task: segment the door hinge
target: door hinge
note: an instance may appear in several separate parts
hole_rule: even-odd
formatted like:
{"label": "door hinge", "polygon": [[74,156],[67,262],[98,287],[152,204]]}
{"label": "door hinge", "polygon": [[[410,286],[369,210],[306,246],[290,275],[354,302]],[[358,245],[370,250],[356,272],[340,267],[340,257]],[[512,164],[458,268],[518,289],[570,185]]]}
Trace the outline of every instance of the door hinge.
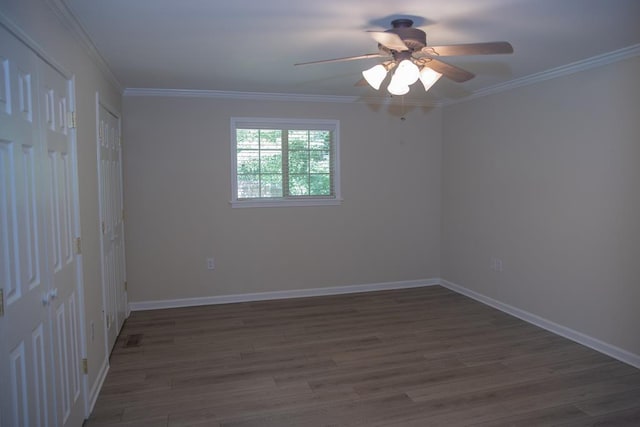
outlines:
{"label": "door hinge", "polygon": [[75,129],[77,127],[76,116],[76,112],[74,111],[70,111],[68,112],[67,113],[67,127],[71,129]]}
{"label": "door hinge", "polygon": [[82,238],[78,237],[76,239],[76,254],[79,255],[82,253],[81,248],[81,239]]}
{"label": "door hinge", "polygon": [[128,291],[128,285],[127,281],[124,281],[124,290],[127,291]]}
{"label": "door hinge", "polygon": [[102,234],[105,234],[106,229],[104,221],[102,221],[101,226],[102,230]]}
{"label": "door hinge", "polygon": [[125,219],[125,214],[123,209],[122,211],[122,219],[123,223]]}
{"label": "door hinge", "polygon": [[85,375],[88,374],[88,362],[87,358],[83,358],[82,361],[82,370]]}
{"label": "door hinge", "polygon": [[4,290],[2,289],[0,289],[0,317],[4,316],[4,298],[3,294]]}

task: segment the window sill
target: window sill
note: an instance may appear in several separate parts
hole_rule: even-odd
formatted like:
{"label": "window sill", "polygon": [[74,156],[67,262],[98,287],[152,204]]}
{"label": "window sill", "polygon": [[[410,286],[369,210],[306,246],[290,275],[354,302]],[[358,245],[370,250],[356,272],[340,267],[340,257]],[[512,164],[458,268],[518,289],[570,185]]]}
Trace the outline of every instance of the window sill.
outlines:
{"label": "window sill", "polygon": [[232,200],[231,203],[232,208],[248,208],[271,207],[292,207],[315,206],[336,206],[341,205],[343,199],[335,198],[329,198],[325,199],[319,198],[310,198],[308,199],[280,199],[258,200]]}

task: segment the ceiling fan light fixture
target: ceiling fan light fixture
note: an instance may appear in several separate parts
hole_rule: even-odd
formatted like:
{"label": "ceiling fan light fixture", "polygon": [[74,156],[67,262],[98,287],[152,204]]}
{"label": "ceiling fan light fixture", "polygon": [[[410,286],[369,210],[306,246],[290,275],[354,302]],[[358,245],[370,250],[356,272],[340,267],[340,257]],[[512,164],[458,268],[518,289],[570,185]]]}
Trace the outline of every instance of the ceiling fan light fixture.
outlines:
{"label": "ceiling fan light fixture", "polygon": [[409,91],[409,85],[404,82],[398,75],[396,71],[393,76],[387,88],[388,91],[393,95],[399,96],[407,94]]}
{"label": "ceiling fan light fixture", "polygon": [[409,91],[409,86],[393,86],[389,85],[388,87],[388,91],[393,95],[397,96],[401,96],[407,94]]}
{"label": "ceiling fan light fixture", "polygon": [[399,78],[403,85],[409,86],[414,83],[419,79],[420,75],[420,71],[417,65],[408,59],[403,59],[405,60],[400,61],[394,74],[394,78]]}
{"label": "ceiling fan light fixture", "polygon": [[514,52],[513,46],[508,42],[504,41],[472,43],[437,46],[427,46],[426,34],[423,30],[412,27],[414,20],[406,18],[398,18],[391,22],[392,28],[382,31],[368,31],[377,43],[379,51],[360,55],[293,64],[300,65],[347,61],[383,57],[389,58],[389,60],[362,72],[364,79],[357,82],[355,86],[363,86],[365,81],[377,91],[393,67],[397,67],[387,88],[392,95],[403,95],[409,92],[409,87],[420,79],[427,92],[438,80],[443,75],[449,79],[459,83],[466,82],[474,77],[473,73],[441,60],[440,57],[470,55],[509,54]]}
{"label": "ceiling fan light fixture", "polygon": [[426,66],[425,65],[420,72],[419,78],[423,85],[426,92],[441,78],[442,74]]}
{"label": "ceiling fan light fixture", "polygon": [[387,68],[381,64],[379,64],[372,67],[362,72],[364,78],[370,86],[376,90],[378,90],[380,87],[387,74]]}

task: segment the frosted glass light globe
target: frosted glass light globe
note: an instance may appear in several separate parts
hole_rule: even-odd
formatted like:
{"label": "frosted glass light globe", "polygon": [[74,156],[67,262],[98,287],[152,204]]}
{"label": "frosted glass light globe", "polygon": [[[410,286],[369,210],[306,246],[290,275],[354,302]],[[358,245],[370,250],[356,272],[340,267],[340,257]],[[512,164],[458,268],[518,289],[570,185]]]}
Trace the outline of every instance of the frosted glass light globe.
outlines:
{"label": "frosted glass light globe", "polygon": [[420,72],[420,79],[426,91],[428,91],[439,79],[443,75],[430,68],[425,66]]}
{"label": "frosted glass light globe", "polygon": [[409,86],[403,82],[401,77],[398,77],[397,71],[393,76],[387,90],[393,95],[399,96],[404,95],[409,92]]}
{"label": "frosted glass light globe", "polygon": [[386,76],[387,72],[386,68],[382,65],[379,64],[375,66],[362,72],[363,76],[369,85],[376,90],[379,89],[382,82]]}
{"label": "frosted glass light globe", "polygon": [[405,59],[400,62],[394,74],[394,77],[397,76],[400,78],[403,84],[408,86],[416,82],[420,75],[420,71],[418,67],[410,60]]}

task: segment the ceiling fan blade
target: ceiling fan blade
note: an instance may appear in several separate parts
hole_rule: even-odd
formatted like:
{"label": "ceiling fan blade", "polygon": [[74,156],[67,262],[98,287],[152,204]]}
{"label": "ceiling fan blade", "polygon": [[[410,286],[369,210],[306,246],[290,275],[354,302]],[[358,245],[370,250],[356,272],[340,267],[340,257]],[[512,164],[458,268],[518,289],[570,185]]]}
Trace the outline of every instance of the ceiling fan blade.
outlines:
{"label": "ceiling fan blade", "polygon": [[452,45],[434,46],[427,46],[422,49],[422,52],[432,55],[441,56],[479,55],[496,54],[509,54],[514,52],[512,45],[507,42],[502,41],[498,42],[492,42],[476,43]]}
{"label": "ceiling fan blade", "polygon": [[391,50],[394,50],[400,52],[409,50],[409,49],[401,38],[397,34],[383,31],[368,31],[375,40],[381,45]]}
{"label": "ceiling fan blade", "polygon": [[459,82],[464,82],[472,79],[475,75],[472,73],[456,66],[449,64],[434,58],[430,58],[432,59],[424,65],[442,74],[446,77],[454,81]]}
{"label": "ceiling fan blade", "polygon": [[293,64],[295,65],[293,66],[306,65],[324,63],[338,62],[356,60],[386,56],[380,53],[371,53],[357,56],[345,57],[332,59],[313,61]]}
{"label": "ceiling fan blade", "polygon": [[356,87],[368,86],[369,85],[367,81],[363,78],[359,80],[353,85]]}

